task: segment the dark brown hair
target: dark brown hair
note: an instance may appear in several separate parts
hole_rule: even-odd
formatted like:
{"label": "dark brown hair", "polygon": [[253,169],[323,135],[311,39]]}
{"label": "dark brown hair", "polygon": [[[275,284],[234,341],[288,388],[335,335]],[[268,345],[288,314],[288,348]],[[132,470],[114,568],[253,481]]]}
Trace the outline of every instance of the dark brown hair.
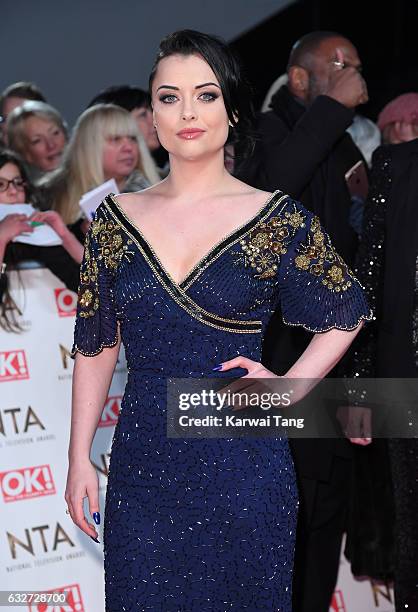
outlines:
{"label": "dark brown hair", "polygon": [[158,67],[159,62],[163,59],[175,55],[199,55],[208,63],[219,81],[227,114],[232,126],[229,131],[228,144],[239,145],[241,156],[247,156],[252,150],[254,141],[253,136],[254,114],[252,102],[251,90],[238,61],[231,49],[221,38],[192,30],[186,29],[172,33],[162,40],[149,79],[149,89],[152,94],[152,86]]}

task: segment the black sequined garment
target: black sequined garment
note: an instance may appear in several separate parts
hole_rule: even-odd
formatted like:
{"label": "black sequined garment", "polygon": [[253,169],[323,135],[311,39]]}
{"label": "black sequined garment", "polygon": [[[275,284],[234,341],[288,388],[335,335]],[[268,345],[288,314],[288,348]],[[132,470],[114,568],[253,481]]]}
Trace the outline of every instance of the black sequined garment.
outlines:
{"label": "black sequined garment", "polygon": [[[369,197],[365,209],[364,227],[357,265],[357,274],[364,287],[374,311],[374,319],[357,339],[350,375],[357,377],[418,378],[418,206],[418,140],[407,143],[382,147],[374,153]],[[355,543],[351,540],[350,558],[361,574],[367,573],[378,578],[394,574],[396,611],[418,611],[418,441],[414,439],[395,439],[387,441],[378,440],[375,451],[372,447],[363,454],[361,449],[356,453],[357,475],[354,497],[358,511],[351,531],[361,531],[365,535]],[[376,457],[379,453],[381,468],[376,470]],[[392,494],[388,497],[388,485],[392,482]],[[385,468],[388,453],[390,469]],[[392,526],[392,512],[396,519]],[[357,403],[361,403],[361,397],[356,397]],[[370,563],[370,550],[374,555]]]}

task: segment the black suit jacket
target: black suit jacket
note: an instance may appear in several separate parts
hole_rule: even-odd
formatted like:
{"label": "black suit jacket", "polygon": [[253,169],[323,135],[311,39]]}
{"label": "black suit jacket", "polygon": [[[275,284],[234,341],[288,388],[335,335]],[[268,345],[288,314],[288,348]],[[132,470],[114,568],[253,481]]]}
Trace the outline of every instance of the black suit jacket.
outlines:
{"label": "black suit jacket", "polygon": [[242,164],[237,174],[240,179],[255,187],[269,191],[279,189],[297,199],[307,208],[318,216],[331,238],[336,249],[351,266],[354,261],[357,244],[356,234],[349,224],[349,214],[351,199],[345,180],[345,173],[358,161],[363,159],[361,153],[346,131],[352,121],[354,112],[327,96],[318,96],[310,107],[306,107],[291,95],[285,85],[272,98],[272,110],[259,116],[257,130],[256,143],[253,155]]}
{"label": "black suit jacket", "polygon": [[[260,115],[257,133],[257,140],[253,156],[242,165],[238,173],[239,178],[258,188],[270,191],[280,189],[302,202],[305,207],[318,215],[338,251],[350,265],[354,262],[358,239],[349,224],[349,213],[351,199],[345,180],[345,173],[358,161],[364,159],[346,131],[353,118],[354,112],[327,96],[319,96],[308,108],[296,100],[285,85],[272,97],[272,111]],[[263,363],[278,374],[284,374],[301,354],[313,336],[301,328],[288,327],[283,324],[280,312],[275,312],[265,336],[263,351]],[[334,455],[350,457],[352,450],[349,441],[330,439],[300,439],[290,441],[298,476],[326,481],[330,476]]]}

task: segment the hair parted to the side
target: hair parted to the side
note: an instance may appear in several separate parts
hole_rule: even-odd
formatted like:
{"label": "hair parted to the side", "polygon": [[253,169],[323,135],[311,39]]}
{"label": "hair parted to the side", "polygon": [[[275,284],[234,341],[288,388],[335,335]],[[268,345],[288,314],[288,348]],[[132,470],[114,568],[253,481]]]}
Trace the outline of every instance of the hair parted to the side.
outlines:
{"label": "hair parted to the side", "polygon": [[157,71],[159,62],[163,59],[175,55],[198,55],[206,61],[213,71],[219,81],[228,118],[232,125],[229,131],[228,144],[239,145],[240,155],[245,156],[252,151],[254,140],[253,134],[254,118],[251,89],[244,75],[241,67],[237,59],[227,43],[220,38],[193,30],[185,29],[173,33],[162,39],[149,79],[149,89],[152,96],[152,87]]}
{"label": "hair parted to the side", "polygon": [[137,140],[140,154],[137,168],[152,185],[160,180],[151,156],[134,119],[128,111],[118,106],[109,104],[99,104],[84,111],[77,120],[60,166],[40,180],[39,185],[52,200],[51,204],[53,209],[58,211],[66,224],[71,224],[77,221],[81,214],[79,203],[82,195],[105,181],[103,166],[103,150],[107,138],[115,136],[134,136]]}

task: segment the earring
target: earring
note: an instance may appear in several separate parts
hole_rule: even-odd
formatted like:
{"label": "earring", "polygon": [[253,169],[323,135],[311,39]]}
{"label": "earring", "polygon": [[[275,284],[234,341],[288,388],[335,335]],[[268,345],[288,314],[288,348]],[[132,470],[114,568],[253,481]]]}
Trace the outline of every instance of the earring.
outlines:
{"label": "earring", "polygon": [[233,128],[234,126],[234,125],[231,121],[230,119],[229,122],[229,127]]}

